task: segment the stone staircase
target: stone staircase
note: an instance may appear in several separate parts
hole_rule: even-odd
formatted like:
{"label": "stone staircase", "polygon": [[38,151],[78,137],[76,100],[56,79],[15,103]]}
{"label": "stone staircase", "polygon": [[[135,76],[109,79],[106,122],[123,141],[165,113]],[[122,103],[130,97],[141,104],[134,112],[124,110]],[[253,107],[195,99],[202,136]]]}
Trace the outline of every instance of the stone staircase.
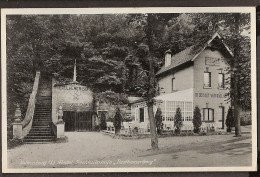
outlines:
{"label": "stone staircase", "polygon": [[52,107],[51,105],[52,101],[50,93],[52,92],[48,91],[51,88],[46,87],[46,83],[41,83],[40,86],[39,90],[39,94],[37,97],[37,101],[35,107],[34,116],[32,124],[32,127],[28,135],[24,138],[24,142],[27,143],[47,143],[54,142],[55,140],[55,136],[52,131],[52,122],[51,115]]}

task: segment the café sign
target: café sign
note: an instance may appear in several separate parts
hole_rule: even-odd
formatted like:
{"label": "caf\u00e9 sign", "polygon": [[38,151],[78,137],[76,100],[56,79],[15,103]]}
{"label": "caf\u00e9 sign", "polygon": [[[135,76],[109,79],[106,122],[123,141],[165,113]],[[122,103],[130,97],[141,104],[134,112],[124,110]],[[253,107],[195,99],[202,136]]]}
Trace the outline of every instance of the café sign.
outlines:
{"label": "caf\u00e9 sign", "polygon": [[195,93],[195,97],[199,97],[214,98],[225,98],[228,96],[226,94],[218,93],[220,94],[212,93]]}

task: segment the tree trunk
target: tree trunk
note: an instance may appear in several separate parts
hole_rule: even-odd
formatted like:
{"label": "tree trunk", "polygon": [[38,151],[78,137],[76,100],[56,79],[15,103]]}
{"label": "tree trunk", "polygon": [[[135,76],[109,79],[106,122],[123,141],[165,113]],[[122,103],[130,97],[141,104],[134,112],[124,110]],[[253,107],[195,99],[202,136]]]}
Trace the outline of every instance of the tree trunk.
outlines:
{"label": "tree trunk", "polygon": [[117,137],[120,133],[120,128],[115,128],[115,134]]}
{"label": "tree trunk", "polygon": [[149,49],[148,57],[147,58],[149,62],[149,69],[148,80],[148,84],[147,103],[149,120],[150,124],[151,140],[151,144],[152,150],[158,150],[158,140],[157,136],[155,118],[153,109],[154,103],[154,99],[153,99],[156,94],[156,90],[155,88],[156,84],[154,66],[154,59],[151,53],[152,53],[153,49],[152,34],[153,28],[152,23],[153,19],[151,14],[148,14],[147,19],[147,27],[146,36]]}
{"label": "tree trunk", "polygon": [[155,76],[153,64],[153,60],[151,56],[149,58],[149,67],[150,67],[149,71],[149,75],[148,80],[149,78],[148,98],[147,102],[148,112],[149,120],[150,124],[151,140],[151,146],[153,150],[158,150],[158,141],[156,129],[156,125],[154,113],[153,108],[154,104],[154,100],[153,98],[155,95],[156,90],[155,89]]}
{"label": "tree trunk", "polygon": [[240,112],[238,100],[238,66],[238,62],[237,58],[239,57],[239,48],[237,46],[239,42],[238,38],[239,36],[239,30],[240,18],[240,14],[236,14],[234,19],[235,21],[235,38],[236,38],[234,46],[235,46],[234,49],[234,84],[234,116],[236,120],[235,131],[235,136],[241,136],[240,116]]}
{"label": "tree trunk", "polygon": [[153,103],[149,103],[149,102],[147,103],[148,109],[148,113],[150,125],[151,139],[151,144],[152,150],[156,150],[160,149],[158,147],[158,140],[156,131],[156,127],[154,115],[153,108]]}

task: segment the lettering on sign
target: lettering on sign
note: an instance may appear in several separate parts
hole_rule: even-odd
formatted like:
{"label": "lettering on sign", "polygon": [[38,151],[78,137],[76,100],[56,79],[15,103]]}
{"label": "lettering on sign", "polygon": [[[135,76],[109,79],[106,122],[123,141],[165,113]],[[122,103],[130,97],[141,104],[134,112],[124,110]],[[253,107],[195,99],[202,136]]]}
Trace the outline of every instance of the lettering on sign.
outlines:
{"label": "lettering on sign", "polygon": [[61,103],[61,104],[63,108],[63,110],[91,110],[92,108],[92,104],[90,103]]}
{"label": "lettering on sign", "polygon": [[195,93],[195,97],[199,97],[214,98],[225,98],[228,96],[225,94],[220,94],[222,93],[218,94],[212,93],[213,94],[207,93]]}
{"label": "lettering on sign", "polygon": [[219,66],[220,59],[219,58],[205,57],[205,63],[206,65],[215,66]]}
{"label": "lettering on sign", "polygon": [[81,86],[58,86],[58,89],[65,90],[79,90],[86,91],[89,89],[87,87]]}

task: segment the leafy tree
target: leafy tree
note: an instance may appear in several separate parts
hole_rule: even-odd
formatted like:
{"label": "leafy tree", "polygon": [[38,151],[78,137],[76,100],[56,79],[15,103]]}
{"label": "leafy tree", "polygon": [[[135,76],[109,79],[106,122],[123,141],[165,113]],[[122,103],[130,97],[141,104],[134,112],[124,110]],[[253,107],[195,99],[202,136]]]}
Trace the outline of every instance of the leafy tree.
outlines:
{"label": "leafy tree", "polygon": [[225,125],[226,123],[227,128],[227,132],[231,132],[231,128],[235,126],[236,121],[234,116],[233,111],[231,107],[229,107],[226,120]]}
{"label": "leafy tree", "polygon": [[143,82],[141,87],[139,87],[139,92],[141,92],[142,96],[147,100],[148,114],[150,124],[151,136],[151,146],[153,150],[158,150],[158,140],[156,130],[156,125],[154,115],[153,107],[155,103],[154,99],[153,99],[156,95],[157,91],[156,90],[157,85],[156,82],[155,73],[159,66],[158,58],[163,56],[159,54],[160,43],[159,40],[162,36],[162,32],[165,28],[165,27],[169,20],[179,15],[179,14],[133,14],[129,15],[130,23],[135,26],[142,31],[144,35],[138,46],[136,47],[136,51],[135,56],[137,56],[140,64],[143,70],[146,74],[145,78],[145,82]]}
{"label": "leafy tree", "polygon": [[181,128],[183,126],[182,117],[181,109],[178,107],[176,110],[176,115],[175,113],[174,121],[175,133],[180,134]]}
{"label": "leafy tree", "polygon": [[95,96],[95,100],[99,100],[104,102],[109,103],[113,105],[119,105],[128,104],[129,102],[128,103],[128,98],[126,94],[121,94],[111,91],[108,90],[108,91],[101,92],[97,93],[95,93],[94,98]]}
{"label": "leafy tree", "polygon": [[106,122],[106,116],[104,112],[102,112],[101,115],[100,122],[100,126],[101,130],[106,130],[107,127]]}
{"label": "leafy tree", "polygon": [[202,124],[201,119],[201,114],[200,110],[198,106],[195,106],[193,116],[193,121],[194,133],[199,133],[201,124]]}
{"label": "leafy tree", "polygon": [[157,134],[159,134],[159,136],[162,132],[162,125],[163,127],[162,118],[162,112],[160,108],[158,106],[155,116],[156,126],[157,130]]}
{"label": "leafy tree", "polygon": [[116,108],[116,113],[114,117],[114,121],[113,124],[115,128],[115,134],[118,135],[120,133],[121,125],[122,118],[119,107]]}

